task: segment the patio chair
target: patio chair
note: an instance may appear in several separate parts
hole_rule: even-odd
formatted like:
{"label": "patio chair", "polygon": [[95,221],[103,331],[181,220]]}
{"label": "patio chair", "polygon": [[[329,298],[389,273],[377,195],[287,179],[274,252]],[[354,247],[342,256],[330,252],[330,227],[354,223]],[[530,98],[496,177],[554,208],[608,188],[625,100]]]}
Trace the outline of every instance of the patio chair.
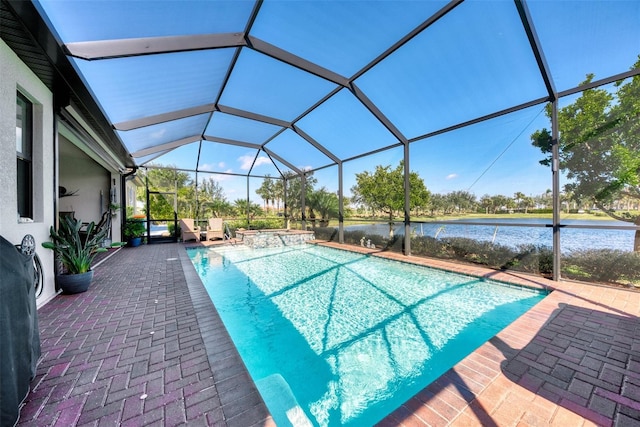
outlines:
{"label": "patio chair", "polygon": [[190,218],[184,218],[180,220],[181,238],[183,242],[190,240],[194,240],[199,241],[200,239],[200,235],[199,228],[194,225],[194,219]]}
{"label": "patio chair", "polygon": [[[92,238],[104,229],[110,230],[111,224],[111,211],[107,211],[103,213],[100,221],[96,224],[92,231],[91,236],[87,232],[88,222],[83,222],[82,227],[79,232],[81,238],[83,242],[86,242],[87,240]],[[106,237],[110,239],[110,231],[108,231]]]}
{"label": "patio chair", "polygon": [[208,225],[206,232],[206,241],[216,238],[224,239],[223,222],[223,218],[209,218]]}

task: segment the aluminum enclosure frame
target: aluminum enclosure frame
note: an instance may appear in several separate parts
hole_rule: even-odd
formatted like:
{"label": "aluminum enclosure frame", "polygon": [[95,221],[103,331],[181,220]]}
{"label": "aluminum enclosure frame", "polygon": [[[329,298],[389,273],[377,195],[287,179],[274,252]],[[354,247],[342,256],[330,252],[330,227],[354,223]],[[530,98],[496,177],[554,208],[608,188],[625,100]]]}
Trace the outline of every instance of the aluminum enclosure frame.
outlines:
{"label": "aluminum enclosure frame", "polygon": [[[92,119],[92,124],[124,165],[130,168],[139,167],[132,157],[154,156],[199,141],[199,154],[204,140],[236,146],[257,149],[256,158],[262,152],[294,171],[302,180],[304,189],[307,175],[325,168],[338,167],[339,225],[339,242],[344,243],[344,229],[343,167],[345,163],[402,146],[405,172],[404,179],[404,219],[405,235],[409,235],[411,219],[409,198],[410,144],[534,106],[551,102],[552,108],[551,122],[553,143],[552,162],[553,230],[554,280],[560,280],[560,183],[558,135],[558,101],[562,98],[624,79],[640,75],[639,68],[558,92],[551,73],[532,18],[526,0],[513,0],[547,93],[546,96],[411,138],[407,137],[356,84],[356,80],[424,31],[461,5],[463,0],[451,1],[351,76],[344,76],[275,46],[250,34],[263,5],[262,0],[257,1],[242,33],[207,34],[187,36],[146,37],[134,39],[107,40],[62,44],[33,3],[19,0],[1,0],[5,20],[14,20],[31,38],[32,42],[40,50],[41,60],[48,64],[48,70],[41,69],[40,76],[48,82],[61,108],[72,103],[84,114]],[[69,57],[81,58],[89,61],[211,49],[236,49],[215,102],[117,123],[111,123],[71,63]],[[292,120],[285,120],[235,108],[220,103],[221,96],[228,84],[243,48],[254,51],[334,84],[336,88]],[[328,158],[331,163],[309,170],[301,170],[268,146],[276,135],[260,144],[205,134],[206,125],[202,133],[130,153],[116,131],[128,131],[204,114],[208,115],[207,125],[218,112],[280,127],[282,132],[289,129]],[[396,140],[392,144],[344,158],[340,157],[302,130],[298,123],[342,90],[349,91]],[[24,47],[24,41],[12,39],[5,29],[2,37],[16,52]],[[251,167],[246,174],[235,174],[247,177],[247,199],[249,196],[248,178],[260,178]],[[404,253],[411,255],[410,239],[405,239]],[[222,173],[199,170],[181,169],[197,173]],[[25,52],[25,61],[34,62]],[[303,212],[303,226],[307,222]],[[287,181],[282,172],[280,178]],[[305,202],[303,196],[302,205],[304,211]]]}

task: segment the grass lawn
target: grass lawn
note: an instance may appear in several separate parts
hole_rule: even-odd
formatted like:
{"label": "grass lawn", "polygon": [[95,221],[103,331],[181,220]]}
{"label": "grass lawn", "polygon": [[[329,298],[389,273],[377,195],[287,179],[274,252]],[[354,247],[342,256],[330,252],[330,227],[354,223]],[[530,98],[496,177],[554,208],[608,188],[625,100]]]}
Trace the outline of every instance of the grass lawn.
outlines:
{"label": "grass lawn", "polygon": [[[417,221],[450,220],[479,219],[532,219],[530,218],[552,219],[552,214],[539,214],[535,213],[527,214],[523,213],[501,214],[488,214],[470,213],[472,214],[452,215],[434,217],[425,217],[411,218]],[[605,214],[597,215],[586,213],[569,213],[571,214],[561,213],[561,220],[571,219],[576,220],[592,220],[596,221],[603,220],[610,220],[612,218]]]}
{"label": "grass lawn", "polygon": [[[511,220],[516,219],[529,219],[536,218],[552,220],[552,214],[542,214],[532,213],[492,214],[470,213],[469,214],[451,215],[446,215],[433,217],[429,216],[417,216],[411,217],[412,221],[422,221],[426,222],[433,221],[447,221],[471,219],[481,219],[494,220],[507,219]],[[587,213],[569,213],[571,214],[561,213],[561,220],[588,220],[599,221],[613,219],[607,215],[603,214],[596,215]],[[388,218],[370,218],[350,217],[345,219],[345,222],[351,225],[367,224],[373,221],[378,222],[387,222]],[[393,220],[397,224],[403,223],[403,219],[398,217]],[[338,221],[332,218],[330,226],[337,226]]]}

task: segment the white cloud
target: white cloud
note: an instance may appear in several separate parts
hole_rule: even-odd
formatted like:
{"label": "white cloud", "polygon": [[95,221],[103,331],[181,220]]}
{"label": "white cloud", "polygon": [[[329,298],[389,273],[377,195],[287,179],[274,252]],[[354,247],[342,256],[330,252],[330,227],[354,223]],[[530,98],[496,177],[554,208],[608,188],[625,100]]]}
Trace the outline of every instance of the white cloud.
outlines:
{"label": "white cloud", "polygon": [[216,172],[220,172],[231,173],[234,171],[230,168],[225,169],[226,165],[224,162],[220,162],[216,164],[206,163],[202,164],[199,166],[199,170],[205,171]]}
{"label": "white cloud", "polygon": [[[211,175],[213,179],[219,182],[226,181],[233,178],[233,176],[229,175],[218,174],[214,174],[212,175]],[[226,173],[233,173],[233,171],[232,169],[228,169],[222,172]]]}
{"label": "white cloud", "polygon": [[[241,164],[240,169],[243,170],[249,170],[254,160],[254,156],[246,155],[238,158],[238,160]],[[257,167],[263,164],[272,164],[271,160],[265,156],[259,156],[255,162],[254,167]]]}
{"label": "white cloud", "polygon": [[445,179],[447,180],[456,179],[458,176],[458,174],[454,173],[447,175]]}
{"label": "white cloud", "polygon": [[271,160],[268,157],[264,156],[260,156],[256,161],[255,166],[259,166],[263,164],[272,164]]}
{"label": "white cloud", "polygon": [[[225,170],[221,170],[221,165],[225,165],[222,162],[217,165],[214,165],[206,163],[199,166],[199,170],[203,171],[212,172],[233,173],[233,170],[229,168]],[[233,177],[229,175],[220,174],[216,173],[206,174],[207,180],[210,176],[214,180],[220,182],[228,180]]]}

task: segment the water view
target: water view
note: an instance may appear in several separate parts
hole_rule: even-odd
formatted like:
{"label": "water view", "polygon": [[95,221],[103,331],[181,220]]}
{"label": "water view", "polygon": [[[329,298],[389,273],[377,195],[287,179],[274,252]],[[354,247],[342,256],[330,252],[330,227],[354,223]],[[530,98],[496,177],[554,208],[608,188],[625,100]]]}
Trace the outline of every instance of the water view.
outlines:
{"label": "water view", "polygon": [[[552,246],[552,229],[548,227],[539,227],[540,224],[552,224],[549,219],[536,218],[526,219],[486,219],[465,219],[464,222],[481,222],[532,224],[532,227],[493,225],[444,224],[428,223],[412,223],[412,233],[417,236],[425,236],[438,238],[455,237],[462,237],[482,241],[490,241],[496,244],[514,248],[523,244],[531,244]],[[565,228],[561,229],[561,252],[569,252],[582,249],[615,249],[632,252],[633,248],[635,230]],[[389,231],[388,225],[384,223],[345,226],[345,230],[350,231],[363,230],[366,234],[387,236]],[[600,220],[596,221],[582,220],[562,220],[563,225],[620,226],[629,226],[628,223],[612,220]],[[404,227],[402,223],[397,223],[394,227],[394,234],[399,235],[404,235]]]}

